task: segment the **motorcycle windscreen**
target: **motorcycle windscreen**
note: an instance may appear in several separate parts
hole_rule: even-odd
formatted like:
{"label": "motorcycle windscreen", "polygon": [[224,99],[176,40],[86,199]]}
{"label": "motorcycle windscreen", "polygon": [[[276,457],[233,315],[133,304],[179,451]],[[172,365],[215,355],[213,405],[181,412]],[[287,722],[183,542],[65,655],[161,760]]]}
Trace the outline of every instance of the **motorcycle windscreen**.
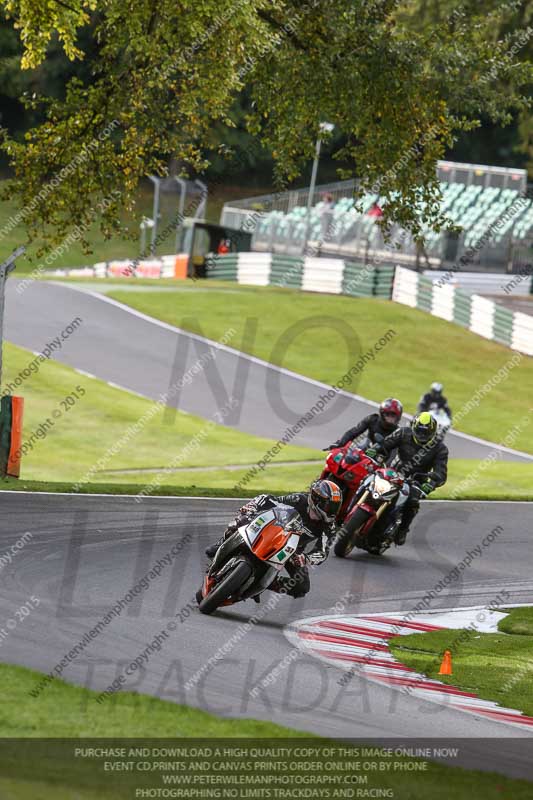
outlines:
{"label": "motorcycle windscreen", "polygon": [[357,447],[352,445],[346,452],[342,461],[342,465],[347,468],[356,464],[360,462],[361,460],[362,451]]}

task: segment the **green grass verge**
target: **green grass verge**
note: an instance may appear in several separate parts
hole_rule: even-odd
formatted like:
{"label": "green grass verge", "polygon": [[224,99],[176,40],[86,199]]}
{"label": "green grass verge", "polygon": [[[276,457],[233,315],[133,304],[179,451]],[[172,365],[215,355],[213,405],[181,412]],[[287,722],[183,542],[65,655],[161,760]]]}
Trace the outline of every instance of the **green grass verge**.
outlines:
{"label": "green grass verge", "polygon": [[[59,493],[92,494],[137,495],[143,484],[139,483],[106,483],[98,482],[84,483],[77,487],[71,482],[65,482],[45,481],[8,478],[0,480],[0,491],[42,492]],[[166,484],[162,484],[150,492],[151,496],[179,496],[231,497],[239,498],[252,496],[252,493],[244,491],[232,491],[220,488],[188,486],[178,486]]]}
{"label": "green grass verge", "polygon": [[496,461],[492,462],[463,459],[451,459],[449,463],[447,484],[430,495],[432,499],[489,500],[533,500],[532,473],[532,465],[524,462],[510,462]]}
{"label": "green grass verge", "polygon": [[[22,458],[22,478],[30,480],[50,480],[74,483],[90,474],[90,480],[109,482],[109,475],[90,470],[102,459],[98,469],[161,468],[173,463],[177,466],[201,466],[206,464],[255,463],[272,445],[272,441],[250,435],[213,423],[208,427],[205,420],[182,412],[161,408],[135,433],[127,432],[154,406],[152,402],[83,375],[51,359],[41,363],[39,371],[31,373],[17,391],[25,397],[24,442],[49,418],[54,423]],[[7,343],[4,349],[3,386],[13,381],[35,358],[29,351]],[[290,445],[279,459],[297,460],[314,458],[317,451]],[[86,391],[67,411],[61,402],[79,386]],[[154,480],[168,482],[168,476],[148,473],[135,476],[138,484],[150,483]],[[105,455],[115,444],[123,442],[115,454]],[[59,411],[62,415],[55,421],[52,414]],[[72,335],[84,335],[82,329]]]}
{"label": "green grass verge", "polygon": [[[498,624],[499,633],[490,634],[469,630],[444,630],[398,637],[390,641],[391,649],[396,658],[406,665],[433,678],[477,694],[483,699],[495,701],[503,706],[519,710],[528,715],[533,715],[533,699],[531,688],[533,673],[533,608],[509,609],[509,615]],[[443,654],[447,648],[452,651],[453,676],[440,676],[438,673]]]}
{"label": "green grass verge", "polygon": [[[235,487],[238,482],[246,473],[248,468],[243,467],[242,471],[228,470],[221,467],[216,471],[199,471],[161,476],[161,479],[169,482],[156,485],[150,493],[154,496],[166,495],[220,497],[248,497],[265,492],[275,494],[305,489],[320,472],[320,462],[316,466],[296,463],[292,466],[268,467],[244,485]],[[458,490],[465,477],[479,468],[481,462],[473,461],[452,460],[449,465],[450,475],[447,485],[431,495],[432,499],[481,500],[493,501],[502,500],[531,501],[533,497],[531,486],[531,468],[528,464],[509,462],[503,471],[495,465],[483,473],[483,479],[474,483],[473,487]],[[153,473],[140,473],[136,476],[120,473],[102,480],[82,484],[77,491],[81,493],[126,494],[134,495],[154,478]],[[73,482],[6,479],[0,482],[0,489],[27,491],[69,492],[73,491]]]}
{"label": "green grass verge", "polygon": [[[263,493],[281,494],[306,488],[319,473],[319,466],[304,465],[285,467],[267,467],[262,474],[241,487],[235,485],[247,470],[240,472],[226,470],[222,467],[217,471],[186,473],[179,477],[168,475],[160,476],[165,481],[184,481],[181,485],[169,482],[155,485],[150,491],[151,496],[167,496],[248,497]],[[487,476],[483,482],[475,484],[475,489],[455,492],[455,488],[460,482],[459,476],[454,475],[456,469],[467,471],[472,469],[468,462],[450,461],[451,476],[448,484],[431,495],[432,499],[479,500],[496,501],[501,500],[532,501],[529,475],[531,468],[526,464],[513,463],[506,466],[505,481],[498,474]],[[136,495],[143,486],[151,481],[155,474],[143,473],[135,477],[130,474],[118,474],[107,481],[93,481],[82,484],[74,490],[81,494],[107,494]],[[43,492],[73,492],[74,482],[19,479],[8,478],[0,482],[0,490]]]}
{"label": "green grass verge", "polygon": [[0,673],[3,689],[3,700],[0,710],[0,737],[70,738],[97,737],[167,737],[171,738],[190,737],[276,737],[306,735],[270,722],[263,722],[250,719],[237,720],[219,717],[197,709],[133,692],[118,692],[101,704],[96,702],[99,692],[72,685],[60,680],[54,680],[35,698],[30,693],[43,677],[42,673],[20,666],[0,664]]}
{"label": "green grass verge", "polygon": [[[45,758],[42,747],[31,739],[39,737],[67,738],[96,737],[152,737],[187,738],[201,736],[202,741],[211,738],[238,738],[316,738],[316,743],[330,741],[268,722],[245,719],[220,718],[193,708],[134,693],[119,693],[102,705],[95,703],[96,692],[55,680],[37,699],[29,694],[42,675],[26,668],[0,664],[4,701],[0,710],[0,736],[28,738],[27,746],[6,741],[0,755],[0,790],[3,796],[18,800],[85,800],[132,797],[135,787],[161,784],[154,774],[104,772],[90,760],[67,758],[60,742],[47,744]],[[469,800],[473,797],[501,800],[502,796],[511,796],[516,800],[525,800],[531,796],[531,783],[480,772],[460,769],[429,762],[427,771],[399,771],[379,774],[379,787],[393,789],[395,798],[420,800],[429,796],[445,800],[452,794],[458,800]]]}
{"label": "green grass verge", "polygon": [[[3,688],[0,712],[0,738],[63,738],[67,739],[123,737],[150,738],[188,738],[192,737],[219,738],[305,737],[309,735],[271,723],[247,719],[239,720],[220,718],[200,710],[132,692],[119,692],[103,704],[96,703],[97,692],[71,685],[59,680],[53,682],[35,699],[29,693],[42,678],[42,674],[24,667],[0,664],[0,679]],[[54,745],[47,745],[47,758],[35,758],[35,752],[40,753],[44,749],[37,744],[25,752],[17,745],[16,760],[8,757],[12,749],[7,742],[2,745],[0,756],[0,789],[1,797],[34,800],[101,798],[133,797],[135,787],[143,783],[143,775],[120,775],[98,774],[92,762],[65,758],[65,748],[58,745],[54,759]],[[29,775],[39,776],[35,782],[27,780]]]}
{"label": "green grass verge", "polygon": [[[457,411],[473,397],[477,391],[509,361],[513,354],[508,348],[484,339],[456,325],[409,307],[387,301],[315,294],[273,287],[257,288],[227,283],[238,290],[232,297],[230,306],[219,286],[190,297],[181,292],[138,294],[123,291],[110,293],[114,298],[159,319],[219,340],[231,325],[237,332],[230,343],[236,348],[329,384],[337,382],[362,352],[369,351],[388,330],[396,333],[366,366],[347,390],[377,401],[392,395],[400,398],[408,412],[413,412],[421,395],[435,379],[443,382],[452,407]],[[466,415],[456,427],[460,430],[492,441],[504,438],[526,414],[531,405],[530,387],[533,383],[533,359],[524,356],[522,362],[484,396],[479,406]],[[339,321],[350,322],[360,341],[353,356],[349,356],[346,342],[339,329]],[[533,453],[533,438],[530,423],[522,431],[513,446]],[[242,339],[248,318],[257,320],[257,332],[252,342]],[[290,329],[296,334],[285,346],[282,339]]]}
{"label": "green grass verge", "polygon": [[[498,626],[499,630],[505,633],[517,636],[521,635],[533,637],[533,608],[528,607],[518,608],[509,609],[508,616],[501,620]],[[533,660],[531,666],[533,671]],[[532,659],[533,657],[533,647],[532,649]]]}
{"label": "green grass verge", "polygon": [[[511,462],[503,463],[493,462],[487,463],[474,460],[452,459],[449,463],[449,472],[447,484],[430,495],[432,499],[489,500],[533,500],[533,493],[531,477],[532,467],[529,463]],[[316,464],[273,465],[256,474],[237,491],[256,494],[265,491],[273,492],[282,488],[286,491],[306,488],[317,476],[321,470],[323,462],[318,460]],[[230,492],[235,485],[245,478],[250,468],[246,466],[239,470],[228,470],[222,466],[215,471],[211,470],[178,473],[168,477],[169,483],[180,483],[185,480],[190,488],[200,491],[204,489],[226,489]],[[106,475],[106,480],[116,481],[133,479],[131,474],[116,474],[112,476]],[[151,476],[147,475],[134,478],[146,481]]]}

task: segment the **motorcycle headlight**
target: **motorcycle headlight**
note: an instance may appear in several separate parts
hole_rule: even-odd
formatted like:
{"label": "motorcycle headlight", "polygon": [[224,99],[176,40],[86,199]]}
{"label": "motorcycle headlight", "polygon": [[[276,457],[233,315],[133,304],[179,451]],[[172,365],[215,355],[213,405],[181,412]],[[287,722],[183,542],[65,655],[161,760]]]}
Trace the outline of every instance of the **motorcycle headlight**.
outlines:
{"label": "motorcycle headlight", "polygon": [[379,496],[385,494],[392,489],[392,485],[388,481],[377,475],[375,479],[374,486],[374,492],[377,492]]}

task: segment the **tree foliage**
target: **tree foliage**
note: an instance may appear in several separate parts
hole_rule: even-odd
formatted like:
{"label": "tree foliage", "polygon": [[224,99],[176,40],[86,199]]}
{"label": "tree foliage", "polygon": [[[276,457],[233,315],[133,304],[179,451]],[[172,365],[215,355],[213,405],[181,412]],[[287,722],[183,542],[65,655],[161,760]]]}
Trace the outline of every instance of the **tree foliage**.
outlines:
{"label": "tree foliage", "polygon": [[[386,221],[394,220],[418,233],[423,222],[438,228],[446,224],[439,209],[435,162],[461,131],[475,129],[482,114],[502,124],[530,105],[526,93],[532,68],[517,57],[515,33],[495,42],[494,31],[512,23],[515,10],[492,0],[483,3],[430,0],[441,12],[439,18],[421,25],[419,0],[161,0],[0,0],[0,5],[14,19],[24,46],[23,68],[33,71],[44,62],[57,37],[69,60],[83,60],[86,49],[81,43],[88,40],[92,49],[89,74],[69,78],[63,97],[26,97],[28,108],[41,108],[46,117],[18,142],[3,131],[2,146],[8,154],[16,175],[9,188],[28,211],[25,217],[31,235],[45,234],[51,242],[59,240],[74,222],[82,228],[93,220],[97,202],[101,210],[104,236],[119,228],[122,210],[131,210],[139,180],[147,174],[164,174],[170,157],[197,171],[205,170],[214,126],[225,126],[229,141],[235,124],[229,110],[245,87],[252,101],[245,121],[250,132],[274,154],[278,183],[293,180],[312,157],[321,121],[331,121],[345,136],[334,156],[350,164],[341,177],[358,176],[363,188],[377,188],[385,199]],[[498,80],[486,79],[497,60]],[[53,181],[53,191],[41,191]]]}
{"label": "tree foliage", "polygon": [[[501,97],[505,98],[509,85],[516,87],[514,72],[533,62],[533,0],[500,0],[493,2],[486,1],[482,9],[486,14],[486,22],[483,34],[492,49],[479,79],[483,82],[491,82]],[[410,0],[402,4],[398,19],[410,28],[423,44],[426,38],[432,36],[434,30],[447,23],[453,26],[457,20],[467,19],[471,11],[482,4],[470,1],[458,4],[455,0]],[[517,114],[517,151],[525,154],[528,158],[527,167],[533,173],[533,123],[529,96]],[[531,90],[531,82],[524,84],[526,92]]]}

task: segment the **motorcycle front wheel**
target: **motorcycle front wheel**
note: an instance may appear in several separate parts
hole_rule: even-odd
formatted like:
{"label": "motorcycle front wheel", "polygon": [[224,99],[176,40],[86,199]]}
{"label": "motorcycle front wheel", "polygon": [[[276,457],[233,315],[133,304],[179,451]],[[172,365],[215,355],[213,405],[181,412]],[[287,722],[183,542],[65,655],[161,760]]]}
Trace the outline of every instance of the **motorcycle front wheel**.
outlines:
{"label": "motorcycle front wheel", "polygon": [[372,514],[359,507],[345,525],[343,525],[338,534],[334,547],[334,552],[337,557],[343,558],[349,555],[355,545],[355,539],[357,534]]}
{"label": "motorcycle front wheel", "polygon": [[246,561],[239,561],[217,586],[204,597],[199,604],[199,609],[202,614],[211,614],[226,600],[238,590],[248,579],[252,573],[252,566]]}

